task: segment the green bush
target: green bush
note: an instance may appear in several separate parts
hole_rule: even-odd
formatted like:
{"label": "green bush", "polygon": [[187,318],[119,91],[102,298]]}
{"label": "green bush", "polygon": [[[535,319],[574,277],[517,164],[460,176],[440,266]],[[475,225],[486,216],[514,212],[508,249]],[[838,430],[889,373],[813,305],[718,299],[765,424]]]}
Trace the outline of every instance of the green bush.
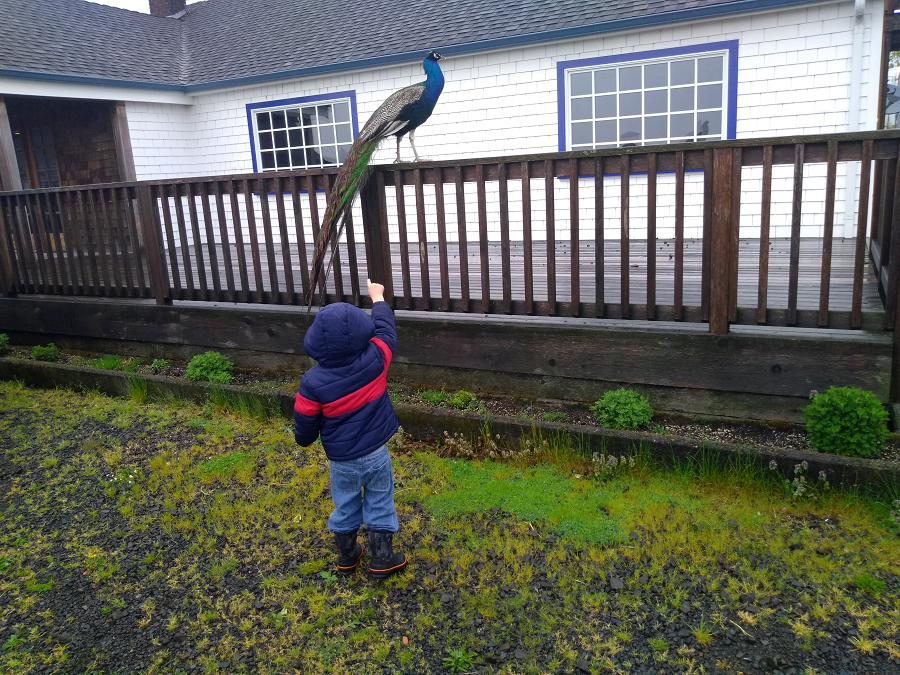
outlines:
{"label": "green bush", "polygon": [[0,354],[2,354],[6,349],[8,347],[9,341],[8,335],[4,333],[0,333]]}
{"label": "green bush", "polygon": [[469,392],[461,389],[450,396],[447,402],[452,407],[460,410],[466,408],[471,402],[475,400],[475,396]]}
{"label": "green bush", "polygon": [[232,380],[232,363],[223,355],[213,350],[193,357],[188,364],[185,375],[189,379],[193,381],[205,381],[222,384],[229,384]]}
{"label": "green bush", "polygon": [[110,355],[105,356],[93,360],[92,363],[93,367],[98,369],[113,370],[117,370],[122,365],[123,361],[121,357]]}
{"label": "green bush", "polygon": [[35,346],[32,350],[31,355],[34,360],[45,361],[57,361],[59,356],[59,351],[54,343],[50,343],[46,346]]}
{"label": "green bush", "polygon": [[170,365],[168,361],[164,359],[154,359],[150,365],[150,367],[154,372],[167,367]]}
{"label": "green bush", "polygon": [[439,405],[448,397],[444,391],[436,390],[426,390],[419,393],[420,395],[425,401],[435,405]]}
{"label": "green bush", "polygon": [[590,409],[600,424],[604,427],[616,429],[636,429],[640,427],[648,426],[652,418],[653,411],[646,398],[633,390],[623,388],[606,392]]}
{"label": "green bush", "polygon": [[878,455],[888,434],[886,423],[889,416],[873,393],[852,387],[832,387],[822,394],[814,394],[811,403],[801,411],[807,422],[806,427],[810,445],[818,451],[835,454],[866,457]]}

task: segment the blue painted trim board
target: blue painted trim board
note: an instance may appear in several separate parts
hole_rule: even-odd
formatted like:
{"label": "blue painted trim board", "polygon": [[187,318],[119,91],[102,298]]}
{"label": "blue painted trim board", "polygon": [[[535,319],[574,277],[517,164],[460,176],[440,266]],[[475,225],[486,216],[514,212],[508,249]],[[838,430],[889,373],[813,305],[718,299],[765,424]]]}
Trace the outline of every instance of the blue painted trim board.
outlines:
{"label": "blue painted trim board", "polygon": [[246,111],[253,169],[254,174],[258,172],[254,128],[252,116],[254,111],[262,109],[277,108],[345,98],[350,98],[351,124],[354,141],[358,135],[358,119],[355,90],[348,90],[339,92],[286,99],[259,102],[246,104]]}
{"label": "blue painted trim board", "polygon": [[[817,0],[737,0],[719,5],[678,10],[594,24],[542,31],[527,34],[445,45],[438,50],[446,56],[459,55],[626,30],[724,16],[811,4]],[[325,64],[289,70],[183,85],[125,80],[97,77],[8,69],[0,69],[0,77],[122,87],[175,91],[187,94],[218,89],[245,86],[276,81],[418,61],[422,59],[427,50],[423,49],[343,62]]]}
{"label": "blue painted trim board", "polygon": [[725,129],[726,133],[725,138],[734,139],[736,134],[738,55],[739,42],[734,40],[688,46],[585,59],[557,62],[558,149],[562,152],[567,151],[566,106],[566,71],[570,69],[673,57],[698,54],[715,51],[727,51],[728,61],[727,115]]}

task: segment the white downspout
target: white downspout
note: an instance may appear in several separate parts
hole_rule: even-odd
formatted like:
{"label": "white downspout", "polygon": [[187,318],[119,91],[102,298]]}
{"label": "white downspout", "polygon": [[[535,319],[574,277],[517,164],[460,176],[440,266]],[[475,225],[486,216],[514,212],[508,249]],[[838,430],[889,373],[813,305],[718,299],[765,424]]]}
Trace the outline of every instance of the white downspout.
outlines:
{"label": "white downspout", "polygon": [[[854,0],[854,10],[848,109],[848,132],[860,131],[864,125],[861,114],[862,74],[864,22],[866,0]],[[859,180],[859,167],[854,163],[847,165],[845,184],[844,237],[854,237],[856,232],[856,225],[858,202],[858,196],[856,188]]]}

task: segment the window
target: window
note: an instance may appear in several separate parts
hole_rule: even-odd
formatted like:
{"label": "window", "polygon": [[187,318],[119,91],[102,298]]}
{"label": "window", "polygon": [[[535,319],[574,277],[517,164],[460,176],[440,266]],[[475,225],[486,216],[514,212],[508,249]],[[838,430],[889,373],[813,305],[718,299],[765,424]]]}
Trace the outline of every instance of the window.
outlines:
{"label": "window", "polygon": [[306,97],[298,99],[252,104],[247,105],[253,155],[254,171],[269,171],[314,168],[338,165],[343,162],[357,133],[355,97],[354,91],[324,96]]}
{"label": "window", "polygon": [[737,41],[589,60],[559,63],[560,91],[565,110],[560,110],[560,150],[581,150],[733,138],[736,90]]}
{"label": "window", "polygon": [[23,189],[59,187],[60,182],[55,153],[52,132],[50,126],[35,126],[21,129],[17,128],[13,130],[13,142]]}

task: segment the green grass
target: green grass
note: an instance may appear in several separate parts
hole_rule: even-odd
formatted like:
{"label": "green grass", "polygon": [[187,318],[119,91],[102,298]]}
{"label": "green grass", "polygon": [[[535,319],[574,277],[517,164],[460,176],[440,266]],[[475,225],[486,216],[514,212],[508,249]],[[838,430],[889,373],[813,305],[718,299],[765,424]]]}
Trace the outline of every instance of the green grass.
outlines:
{"label": "green grass", "polygon": [[420,392],[420,396],[426,401],[434,405],[438,405],[447,399],[447,393],[441,390],[426,390]]}
{"label": "green grass", "polygon": [[106,355],[92,360],[92,366],[99,369],[112,370],[118,370],[124,362],[124,358],[112,355]]}

